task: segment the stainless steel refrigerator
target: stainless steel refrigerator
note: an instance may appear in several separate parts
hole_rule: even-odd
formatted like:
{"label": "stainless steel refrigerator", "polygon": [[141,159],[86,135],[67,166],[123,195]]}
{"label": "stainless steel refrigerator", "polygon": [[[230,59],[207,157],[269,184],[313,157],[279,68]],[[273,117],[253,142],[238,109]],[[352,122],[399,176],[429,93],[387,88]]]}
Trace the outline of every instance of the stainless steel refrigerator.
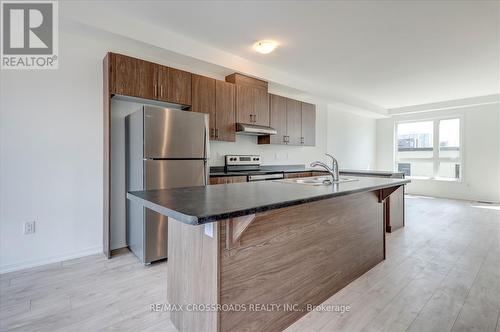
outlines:
{"label": "stainless steel refrigerator", "polygon": [[[207,163],[209,143],[208,128],[208,115],[176,109],[167,109],[148,106],[144,106],[141,110],[126,116],[126,187],[128,191],[163,189],[206,185],[208,178],[208,167]],[[167,217],[127,200],[127,221],[126,225],[127,243],[130,249],[143,263],[148,264],[154,261],[167,258]]]}

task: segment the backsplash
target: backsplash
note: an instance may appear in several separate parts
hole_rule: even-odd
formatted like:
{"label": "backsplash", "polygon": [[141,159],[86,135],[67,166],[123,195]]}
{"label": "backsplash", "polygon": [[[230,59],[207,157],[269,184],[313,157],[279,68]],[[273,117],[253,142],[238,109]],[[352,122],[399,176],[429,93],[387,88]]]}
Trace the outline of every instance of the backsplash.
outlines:
{"label": "backsplash", "polygon": [[239,155],[242,154],[251,154],[261,155],[263,165],[280,165],[303,164],[308,164],[313,161],[323,157],[325,150],[324,140],[318,139],[315,147],[290,146],[284,145],[257,145],[257,136],[241,135],[236,135],[236,142],[210,142],[210,153],[209,166],[224,166],[224,155],[231,154]]}

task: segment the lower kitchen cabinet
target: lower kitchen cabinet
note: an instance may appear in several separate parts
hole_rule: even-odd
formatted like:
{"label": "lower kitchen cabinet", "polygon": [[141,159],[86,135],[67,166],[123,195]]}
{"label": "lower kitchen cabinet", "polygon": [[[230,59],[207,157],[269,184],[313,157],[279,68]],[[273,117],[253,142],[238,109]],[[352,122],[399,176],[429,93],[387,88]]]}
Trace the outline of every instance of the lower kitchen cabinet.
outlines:
{"label": "lower kitchen cabinet", "polygon": [[307,171],[303,171],[305,172],[287,173],[285,173],[284,176],[285,179],[295,178],[308,177],[309,177],[313,176],[313,172]]}
{"label": "lower kitchen cabinet", "polygon": [[236,183],[247,182],[247,177],[245,176],[223,176],[219,177],[210,177],[210,185],[223,184]]}

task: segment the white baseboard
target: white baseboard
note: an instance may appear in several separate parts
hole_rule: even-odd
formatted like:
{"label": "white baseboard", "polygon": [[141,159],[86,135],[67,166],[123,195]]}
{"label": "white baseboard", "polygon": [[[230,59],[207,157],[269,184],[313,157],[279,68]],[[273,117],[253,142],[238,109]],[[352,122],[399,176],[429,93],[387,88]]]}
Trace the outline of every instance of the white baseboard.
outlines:
{"label": "white baseboard", "polygon": [[82,257],[99,253],[102,253],[102,246],[95,246],[97,247],[92,247],[82,250],[74,252],[67,253],[62,255],[52,256],[47,257],[33,260],[27,260],[19,263],[0,265],[0,274],[22,270],[24,269],[36,267],[48,264],[60,262],[68,260]]}

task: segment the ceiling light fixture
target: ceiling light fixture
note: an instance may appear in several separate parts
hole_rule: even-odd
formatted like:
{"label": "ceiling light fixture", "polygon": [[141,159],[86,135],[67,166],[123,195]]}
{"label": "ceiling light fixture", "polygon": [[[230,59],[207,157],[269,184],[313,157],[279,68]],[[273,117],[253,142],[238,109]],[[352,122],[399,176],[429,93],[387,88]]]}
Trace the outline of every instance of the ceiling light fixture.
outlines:
{"label": "ceiling light fixture", "polygon": [[268,54],[275,50],[278,45],[277,42],[270,40],[263,40],[256,42],[253,46],[253,48],[258,52],[262,54]]}

